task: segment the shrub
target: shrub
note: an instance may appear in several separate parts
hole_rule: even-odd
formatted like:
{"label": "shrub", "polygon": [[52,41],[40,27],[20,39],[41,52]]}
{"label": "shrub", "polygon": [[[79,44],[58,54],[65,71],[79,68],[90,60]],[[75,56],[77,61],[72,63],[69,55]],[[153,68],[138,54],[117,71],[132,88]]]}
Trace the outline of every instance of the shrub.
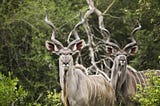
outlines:
{"label": "shrub", "polygon": [[23,88],[16,83],[18,83],[18,79],[16,78],[12,79],[11,76],[10,72],[9,75],[9,77],[5,76],[1,73],[0,74],[0,106],[5,106],[14,105],[12,106],[16,105],[20,105],[23,101],[24,98],[27,94],[27,92],[23,90]]}
{"label": "shrub", "polygon": [[61,99],[61,93],[57,93],[54,89],[54,92],[48,91],[47,98],[46,99],[46,103],[48,103],[44,106],[63,106]]}
{"label": "shrub", "polygon": [[156,74],[155,76],[156,73],[153,73],[153,71],[150,72],[146,74],[149,74],[151,76],[148,80],[148,84],[149,86],[143,88],[143,87],[139,85],[138,88],[139,90],[135,97],[135,98],[141,105],[142,106],[160,106],[160,76],[159,78]]}

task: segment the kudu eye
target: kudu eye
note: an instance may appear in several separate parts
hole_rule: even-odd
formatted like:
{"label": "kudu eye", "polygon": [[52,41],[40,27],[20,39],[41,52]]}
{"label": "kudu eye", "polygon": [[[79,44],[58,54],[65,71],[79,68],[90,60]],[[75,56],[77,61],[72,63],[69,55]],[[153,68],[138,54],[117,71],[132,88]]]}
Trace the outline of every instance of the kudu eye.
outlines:
{"label": "kudu eye", "polygon": [[72,55],[72,53],[69,53],[69,55]]}
{"label": "kudu eye", "polygon": [[117,56],[119,56],[119,54],[114,55]]}

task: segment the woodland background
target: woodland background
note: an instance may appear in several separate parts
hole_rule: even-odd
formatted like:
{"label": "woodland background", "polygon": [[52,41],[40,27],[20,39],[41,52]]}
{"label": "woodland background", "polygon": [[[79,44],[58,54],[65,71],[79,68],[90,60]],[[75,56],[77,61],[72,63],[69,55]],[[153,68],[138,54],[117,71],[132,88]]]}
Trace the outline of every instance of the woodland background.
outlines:
{"label": "woodland background", "polygon": [[[0,105],[6,106],[10,105],[15,106],[61,106],[60,97],[60,90],[58,75],[58,56],[50,54],[45,47],[45,41],[50,39],[52,31],[50,27],[45,23],[44,19],[46,14],[47,9],[49,13],[49,19],[54,23],[56,27],[58,32],[57,39],[65,43],[69,33],[77,22],[80,21],[79,12],[82,11],[82,14],[86,12],[88,6],[85,0],[1,0],[0,3]],[[106,11],[104,16],[105,26],[111,33],[112,38],[116,39],[122,47],[127,44],[131,32],[137,23],[137,19],[141,23],[142,27],[140,31],[139,31],[134,35],[138,43],[139,49],[138,53],[136,55],[129,58],[129,64],[137,70],[160,69],[160,0],[94,0],[95,6],[103,12]],[[92,26],[93,30],[97,30],[98,26],[97,16],[93,15],[90,19],[90,23]],[[84,38],[85,33],[82,27],[79,30],[80,37]],[[93,31],[95,35],[99,34],[97,31]]]}

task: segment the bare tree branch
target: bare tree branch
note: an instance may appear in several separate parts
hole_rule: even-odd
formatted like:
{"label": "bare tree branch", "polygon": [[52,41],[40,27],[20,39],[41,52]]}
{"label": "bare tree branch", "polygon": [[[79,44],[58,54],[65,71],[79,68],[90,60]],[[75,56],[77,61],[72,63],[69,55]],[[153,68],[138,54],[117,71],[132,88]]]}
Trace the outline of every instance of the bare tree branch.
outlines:
{"label": "bare tree branch", "polygon": [[116,0],[113,0],[111,3],[103,13],[104,14],[106,14],[113,5],[114,4]]}
{"label": "bare tree branch", "polygon": [[[96,45],[93,40],[94,35],[91,30],[89,26],[88,19],[89,16],[94,13],[98,16],[98,23],[100,31],[103,37],[103,38],[108,39],[110,39],[110,32],[105,28],[103,19],[104,17],[103,18],[103,13],[98,9],[94,6],[94,2],[91,0],[86,0],[88,4],[89,8],[87,12],[85,13],[84,18],[85,21],[84,26],[86,32],[88,37],[88,43],[89,47],[90,55],[89,55],[91,59],[91,62],[92,66],[90,67],[94,67],[96,69],[96,73],[102,73],[101,71],[96,64],[97,64],[96,60],[95,62],[96,53],[95,55],[95,50],[97,50],[96,48],[100,42],[99,41]],[[101,62],[103,62],[101,63],[106,65],[105,66],[109,69],[110,69],[106,64],[105,62],[104,64],[105,60],[104,62],[103,59],[98,62],[98,63]],[[107,79],[109,80],[109,78],[107,75]]]}

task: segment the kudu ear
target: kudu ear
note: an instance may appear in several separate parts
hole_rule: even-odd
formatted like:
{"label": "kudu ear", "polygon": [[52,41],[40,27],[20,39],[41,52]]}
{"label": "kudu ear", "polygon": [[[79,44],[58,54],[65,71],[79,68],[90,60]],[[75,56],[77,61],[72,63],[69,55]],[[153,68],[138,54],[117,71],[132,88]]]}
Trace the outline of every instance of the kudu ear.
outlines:
{"label": "kudu ear", "polygon": [[138,46],[136,45],[131,47],[127,49],[124,50],[126,51],[128,55],[135,55],[138,51]]}
{"label": "kudu ear", "polygon": [[83,40],[78,40],[68,45],[68,49],[69,47],[73,52],[77,52],[81,50],[85,45],[85,41]]}
{"label": "kudu ear", "polygon": [[114,55],[116,53],[120,50],[119,46],[115,43],[108,41],[106,43],[106,47],[105,45],[106,49],[106,53],[110,55]]}
{"label": "kudu ear", "polygon": [[52,52],[53,53],[58,53],[61,48],[63,48],[61,46],[57,45],[54,43],[50,41],[46,41],[45,44],[46,47],[48,51]]}
{"label": "kudu ear", "polygon": [[112,46],[108,45],[106,45],[106,53],[110,55],[113,55],[119,51],[119,48],[117,47]]}
{"label": "kudu ear", "polygon": [[106,53],[111,55],[112,54],[113,54],[115,50],[114,49],[114,48],[110,46],[106,46]]}

